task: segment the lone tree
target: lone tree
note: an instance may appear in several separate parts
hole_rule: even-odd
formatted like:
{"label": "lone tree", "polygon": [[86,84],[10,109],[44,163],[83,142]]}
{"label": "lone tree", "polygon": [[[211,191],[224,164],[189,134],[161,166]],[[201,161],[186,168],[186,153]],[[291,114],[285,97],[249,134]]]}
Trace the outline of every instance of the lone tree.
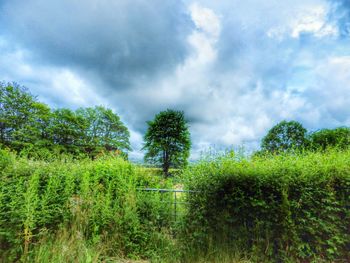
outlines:
{"label": "lone tree", "polygon": [[189,131],[187,122],[182,111],[169,110],[163,111],[156,115],[154,121],[147,121],[148,129],[144,137],[145,143],[143,149],[147,151],[145,155],[145,161],[155,164],[161,164],[165,175],[168,176],[170,167],[181,167],[186,166],[191,144]]}
{"label": "lone tree", "polygon": [[274,153],[285,152],[294,149],[299,149],[305,146],[307,142],[306,136],[307,130],[299,122],[293,121],[282,121],[269,130],[268,134],[262,139],[261,147],[262,151],[266,151]]}

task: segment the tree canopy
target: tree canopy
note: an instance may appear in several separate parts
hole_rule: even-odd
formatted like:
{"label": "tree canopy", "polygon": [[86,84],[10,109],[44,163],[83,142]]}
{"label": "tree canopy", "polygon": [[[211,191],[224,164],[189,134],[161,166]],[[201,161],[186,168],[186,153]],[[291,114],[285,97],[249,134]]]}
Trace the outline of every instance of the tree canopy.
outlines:
{"label": "tree canopy", "polygon": [[314,149],[319,150],[324,150],[330,147],[336,147],[342,149],[344,149],[350,147],[350,128],[346,127],[337,127],[339,128],[331,129],[322,129],[317,131],[310,134],[309,138],[311,147]]}
{"label": "tree canopy", "polygon": [[270,129],[265,137],[262,139],[261,146],[262,151],[268,151],[266,152],[276,153],[288,151],[294,149],[299,149],[306,146],[307,141],[306,137],[307,131],[299,122],[293,121],[282,121]]}
{"label": "tree canopy", "polygon": [[168,175],[170,167],[181,167],[186,166],[189,155],[191,144],[189,128],[184,116],[184,112],[172,110],[168,109],[157,114],[153,121],[147,121],[148,129],[144,137],[145,142],[143,150],[146,150],[145,161],[155,164],[161,164],[162,167],[165,174]]}
{"label": "tree canopy", "polygon": [[92,157],[103,151],[116,151],[124,156],[130,148],[129,137],[129,132],[125,125],[121,121],[119,116],[110,109],[101,106],[97,106],[93,108],[81,108],[75,111],[66,108],[54,109],[50,109],[48,105],[38,102],[36,98],[26,89],[15,83],[0,83],[0,144],[17,151],[30,150],[37,151],[41,149],[51,150],[62,153],[69,153],[75,155],[86,154]]}
{"label": "tree canopy", "polygon": [[112,110],[101,106],[97,106],[93,108],[81,108],[77,110],[77,116],[81,118],[85,121],[84,134],[85,135],[82,143],[85,149],[89,154],[93,154],[100,151],[103,149],[110,151],[127,150],[131,150],[129,140],[130,135],[128,129],[124,125],[117,114],[114,114]]}

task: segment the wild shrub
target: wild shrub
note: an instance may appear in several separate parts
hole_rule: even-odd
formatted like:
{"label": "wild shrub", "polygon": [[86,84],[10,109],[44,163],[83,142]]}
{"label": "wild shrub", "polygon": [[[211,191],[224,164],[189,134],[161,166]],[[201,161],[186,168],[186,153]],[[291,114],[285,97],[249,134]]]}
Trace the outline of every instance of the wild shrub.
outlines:
{"label": "wild shrub", "polygon": [[186,246],[204,253],[230,247],[235,247],[252,255],[258,256],[257,261],[276,261],[283,262],[288,260],[306,262],[314,260],[325,260],[329,261],[340,260],[346,261],[350,259],[350,152],[331,151],[324,153],[289,154],[270,157],[258,157],[251,160],[237,158],[233,156],[224,156],[211,161],[204,161],[190,168],[184,175],[187,180],[187,188],[199,192],[189,196],[189,207],[184,229]]}
{"label": "wild shrub", "polygon": [[[3,150],[0,157],[1,172],[0,192],[0,262],[11,262],[19,260],[30,261],[36,257],[35,253],[44,252],[38,247],[45,248],[41,240],[47,240],[53,244],[63,239],[70,243],[71,238],[60,239],[59,233],[68,233],[71,229],[79,231],[87,247],[103,244],[101,257],[150,257],[164,248],[171,244],[168,234],[171,222],[169,208],[171,204],[169,197],[158,194],[146,195],[136,189],[146,187],[166,187],[159,177],[143,176],[135,166],[120,158],[114,158],[106,156],[94,161],[86,160],[57,159],[51,162],[43,161],[33,161],[27,158],[16,157]],[[156,242],[162,242],[163,246],[155,246]]]}

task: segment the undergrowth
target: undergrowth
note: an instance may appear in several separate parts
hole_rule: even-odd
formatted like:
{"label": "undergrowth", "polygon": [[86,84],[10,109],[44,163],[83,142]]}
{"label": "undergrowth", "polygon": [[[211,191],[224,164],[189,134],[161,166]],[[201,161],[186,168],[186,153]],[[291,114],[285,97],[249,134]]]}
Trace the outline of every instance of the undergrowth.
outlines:
{"label": "undergrowth", "polygon": [[[175,262],[350,262],[350,151],[335,151],[265,156],[249,158],[231,153],[203,160],[185,170],[181,175],[181,171],[176,171],[177,177],[164,179],[156,169],[150,169],[136,166],[122,159],[104,155],[93,161],[88,159],[76,160],[66,157],[40,161],[17,156],[5,150],[0,150],[0,262],[126,262],[130,261]],[[192,190],[190,194],[179,194],[178,202],[187,202],[178,206],[179,217],[174,221],[173,194],[140,191],[145,188],[165,188],[169,189],[177,187]]]}
{"label": "undergrowth", "polygon": [[1,172],[0,195],[0,262],[13,262],[17,261],[26,262],[38,261],[38,257],[43,257],[42,262],[52,262],[51,258],[59,250],[62,258],[57,258],[55,262],[70,262],[69,258],[80,258],[81,262],[93,262],[97,256],[98,260],[109,258],[156,258],[162,256],[172,249],[173,245],[170,231],[172,222],[170,213],[171,205],[170,196],[162,195],[155,193],[151,195],[138,192],[139,188],[150,187],[169,188],[166,181],[151,175],[146,175],[130,163],[121,159],[106,157],[94,161],[88,160],[75,161],[64,158],[50,162],[34,161],[23,158],[18,158],[6,151],[2,151],[0,161]]}

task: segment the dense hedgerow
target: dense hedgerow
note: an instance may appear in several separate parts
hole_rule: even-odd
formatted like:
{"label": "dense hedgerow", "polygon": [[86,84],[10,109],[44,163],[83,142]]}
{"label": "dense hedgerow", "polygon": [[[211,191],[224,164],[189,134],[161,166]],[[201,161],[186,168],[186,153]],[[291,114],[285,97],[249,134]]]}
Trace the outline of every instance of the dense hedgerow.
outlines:
{"label": "dense hedgerow", "polygon": [[[90,262],[85,260],[92,250],[99,259],[110,257],[140,257],[153,258],[161,255],[161,250],[171,249],[170,239],[167,238],[171,221],[170,203],[165,203],[167,196],[157,194],[139,193],[136,188],[148,186],[155,187],[168,187],[157,177],[148,175],[128,162],[120,159],[106,157],[95,161],[87,160],[76,161],[63,158],[52,162],[34,161],[23,158],[18,158],[6,151],[1,150],[0,158],[0,262],[12,262],[18,260],[32,262],[71,262],[80,252],[80,260],[75,262]],[[64,248],[60,241],[64,236],[72,248]],[[48,244],[52,244],[51,249],[57,249],[50,252]],[[64,256],[68,249],[71,254]],[[57,250],[62,245],[62,251]]]}
{"label": "dense hedgerow", "polygon": [[[5,150],[0,150],[0,262],[118,262],[122,258],[143,258],[161,262],[250,262],[298,262],[335,262],[350,262],[350,151],[334,151],[248,158],[227,155],[200,162],[187,169],[180,178],[169,178],[165,180],[155,174],[157,170],[135,166],[124,160],[109,156],[101,157],[94,161],[88,159],[74,160],[69,157],[50,158],[45,161],[36,161],[17,156]],[[195,191],[188,195],[188,204],[179,204],[178,211],[182,215],[174,225],[172,195],[144,192],[137,189],[146,187],[165,188],[182,187],[183,182],[188,189]],[[178,201],[182,202],[185,195],[180,195]]]}
{"label": "dense hedgerow", "polygon": [[191,247],[192,252],[197,249],[199,254],[206,255],[218,253],[223,250],[234,253],[236,247],[240,251],[259,257],[252,261],[303,262],[326,260],[330,261],[339,260],[343,262],[350,262],[350,152],[329,151],[325,153],[315,153],[293,154],[270,157],[260,157],[249,160],[231,155],[220,157],[214,160],[200,162],[189,169],[184,175],[189,189],[199,191],[189,196],[189,207],[183,236],[187,243],[186,248]]}

